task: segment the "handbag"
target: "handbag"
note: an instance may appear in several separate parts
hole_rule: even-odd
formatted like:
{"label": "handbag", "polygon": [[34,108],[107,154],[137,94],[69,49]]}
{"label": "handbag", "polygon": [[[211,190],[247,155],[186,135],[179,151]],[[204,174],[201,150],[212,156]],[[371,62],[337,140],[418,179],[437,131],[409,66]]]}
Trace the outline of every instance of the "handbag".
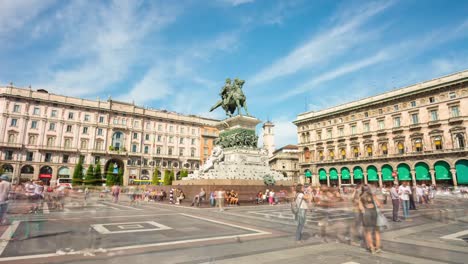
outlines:
{"label": "handbag", "polygon": [[374,198],[372,198],[373,203],[376,210],[377,217],[376,222],[376,226],[382,228],[390,228],[390,225],[387,219],[383,213],[381,212],[379,208],[375,202]]}

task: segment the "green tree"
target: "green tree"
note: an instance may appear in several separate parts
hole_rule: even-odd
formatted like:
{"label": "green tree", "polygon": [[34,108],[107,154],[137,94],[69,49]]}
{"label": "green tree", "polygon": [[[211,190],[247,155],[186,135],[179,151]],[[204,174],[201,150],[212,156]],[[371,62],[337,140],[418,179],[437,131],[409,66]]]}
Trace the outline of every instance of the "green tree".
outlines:
{"label": "green tree", "polygon": [[118,177],[116,181],[121,187],[123,184],[123,169],[121,166],[118,171],[117,177]]}
{"label": "green tree", "polygon": [[170,171],[166,169],[164,173],[163,184],[166,185],[171,185],[172,181],[171,180],[171,173]]}
{"label": "green tree", "polygon": [[85,178],[85,182],[83,182],[87,185],[91,185],[95,183],[94,172],[94,168],[92,164],[88,167]]}
{"label": "green tree", "polygon": [[96,165],[95,170],[94,168],[94,173],[95,185],[101,185],[102,181],[102,171],[101,166],[99,161]]}
{"label": "green tree", "polygon": [[110,163],[108,166],[108,169],[106,173],[106,186],[113,186],[115,183],[115,177],[113,171],[114,163]]}
{"label": "green tree", "polygon": [[74,184],[78,184],[78,185],[82,183],[83,181],[83,159],[80,155],[78,162],[75,167],[74,170],[72,179],[72,183]]}
{"label": "green tree", "polygon": [[158,168],[156,168],[153,173],[152,178],[152,184],[155,185],[159,185],[159,172]]}
{"label": "green tree", "polygon": [[180,174],[181,179],[188,176],[188,170],[187,169],[183,169]]}

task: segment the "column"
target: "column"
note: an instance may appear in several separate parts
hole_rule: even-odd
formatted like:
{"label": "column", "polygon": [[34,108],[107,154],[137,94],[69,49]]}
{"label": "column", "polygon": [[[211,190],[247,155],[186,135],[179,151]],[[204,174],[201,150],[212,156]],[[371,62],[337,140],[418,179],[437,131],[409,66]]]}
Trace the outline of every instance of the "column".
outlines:
{"label": "column", "polygon": [[328,172],[327,177],[327,186],[330,187],[330,175]]}
{"label": "column", "polygon": [[367,172],[363,172],[364,182],[366,184],[368,184],[367,177]]}
{"label": "column", "polygon": [[454,188],[456,189],[458,185],[457,180],[456,174],[456,170],[455,168],[451,168],[450,171],[452,175],[453,185],[454,183]]}
{"label": "column", "polygon": [[341,173],[338,173],[338,186],[340,189],[341,185]]}
{"label": "column", "polygon": [[430,169],[429,172],[431,176],[431,179],[432,185],[436,185],[435,175],[435,171],[434,169]]}
{"label": "column", "polygon": [[417,185],[416,184],[416,179],[415,170],[411,170],[410,173],[411,171],[412,181],[413,186]]}
{"label": "column", "polygon": [[378,171],[378,175],[379,187],[381,188],[383,186],[382,177],[382,172],[380,171]]}
{"label": "column", "polygon": [[350,172],[350,178],[351,184],[354,184],[354,173],[352,172]]}

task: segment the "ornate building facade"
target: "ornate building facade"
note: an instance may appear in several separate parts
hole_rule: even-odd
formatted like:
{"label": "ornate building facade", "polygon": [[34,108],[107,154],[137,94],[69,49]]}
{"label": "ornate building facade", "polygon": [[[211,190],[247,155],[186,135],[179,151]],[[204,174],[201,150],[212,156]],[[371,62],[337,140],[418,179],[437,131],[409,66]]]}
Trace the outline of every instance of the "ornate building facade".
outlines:
{"label": "ornate building facade", "polygon": [[290,179],[295,183],[304,183],[303,177],[299,177],[299,159],[300,153],[297,145],[287,145],[274,151],[272,156],[269,159],[269,164],[271,169],[282,173],[285,178]]}
{"label": "ornate building facade", "polygon": [[4,171],[16,181],[23,179],[40,179],[47,182],[59,178],[71,177],[75,166],[81,156],[84,162],[84,167],[100,163],[105,172],[110,164],[116,164],[124,170],[124,185],[136,179],[150,179],[154,170],[159,170],[161,175],[165,169],[173,169],[177,176],[183,168],[192,171],[198,168],[202,159],[201,155],[203,131],[214,127],[218,120],[205,118],[192,115],[188,116],[162,110],[155,110],[113,100],[96,101],[51,94],[44,90],[35,90],[18,88],[11,86],[0,87],[0,158]]}
{"label": "ornate building facade", "polygon": [[300,160],[301,173],[309,168],[314,176],[318,177],[321,183],[330,186],[348,183],[374,183],[380,186],[399,181],[409,181],[415,183],[454,185],[468,185],[468,155],[467,140],[468,110],[468,70],[442,77],[327,109],[299,114],[294,123],[297,127],[301,155]]}

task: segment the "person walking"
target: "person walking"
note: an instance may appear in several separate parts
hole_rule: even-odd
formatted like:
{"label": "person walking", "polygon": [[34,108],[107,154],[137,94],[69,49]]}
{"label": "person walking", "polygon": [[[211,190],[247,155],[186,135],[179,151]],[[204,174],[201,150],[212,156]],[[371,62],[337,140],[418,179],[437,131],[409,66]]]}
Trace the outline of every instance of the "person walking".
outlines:
{"label": "person walking", "polygon": [[416,205],[416,201],[415,203],[416,199],[415,197],[416,195],[416,186],[414,185],[410,187],[411,191],[411,194],[409,196],[410,205],[409,209],[412,210],[417,210]]}
{"label": "person walking", "polygon": [[220,212],[224,211],[223,204],[224,206],[225,192],[221,189],[220,189],[216,192],[216,196],[219,209]]}
{"label": "person walking", "polygon": [[408,182],[403,182],[400,186],[398,192],[401,202],[403,212],[403,216],[405,220],[409,221],[409,215],[410,197],[411,193],[412,195],[411,189],[408,185]]}
{"label": "person walking", "polygon": [[298,209],[297,213],[295,216],[295,218],[297,222],[296,237],[295,238],[297,243],[302,243],[302,233],[304,226],[306,222],[306,213],[308,209],[307,197],[304,194],[304,188],[302,184],[298,184],[296,187],[296,196],[294,202],[295,202]]}
{"label": "person walking", "polygon": [[275,193],[272,189],[269,193],[269,202],[270,206],[274,205],[274,201]]}
{"label": "person walking", "polygon": [[9,179],[7,175],[1,175],[0,178],[0,225],[3,225],[6,220],[6,215],[8,207],[8,203],[9,195],[11,189],[11,185],[9,181]]}
{"label": "person walking", "polygon": [[400,204],[400,198],[398,192],[398,185],[396,184],[394,184],[390,190],[390,196],[392,201],[393,211],[393,215],[392,220],[395,222],[401,222],[398,217]]}
{"label": "person walking", "polygon": [[[359,206],[361,211],[363,215],[363,221],[364,235],[368,249],[372,254],[379,253],[381,252],[381,247],[380,232],[377,226],[377,211],[376,206],[381,207],[381,206],[376,197],[371,191],[368,185],[363,185],[362,189],[359,202]],[[373,237],[375,237],[375,244],[373,238]]]}
{"label": "person walking", "polygon": [[112,186],[111,190],[113,198],[113,202],[116,203],[118,203],[119,199],[119,194],[120,196],[121,189],[119,185],[115,184],[116,185]]}

